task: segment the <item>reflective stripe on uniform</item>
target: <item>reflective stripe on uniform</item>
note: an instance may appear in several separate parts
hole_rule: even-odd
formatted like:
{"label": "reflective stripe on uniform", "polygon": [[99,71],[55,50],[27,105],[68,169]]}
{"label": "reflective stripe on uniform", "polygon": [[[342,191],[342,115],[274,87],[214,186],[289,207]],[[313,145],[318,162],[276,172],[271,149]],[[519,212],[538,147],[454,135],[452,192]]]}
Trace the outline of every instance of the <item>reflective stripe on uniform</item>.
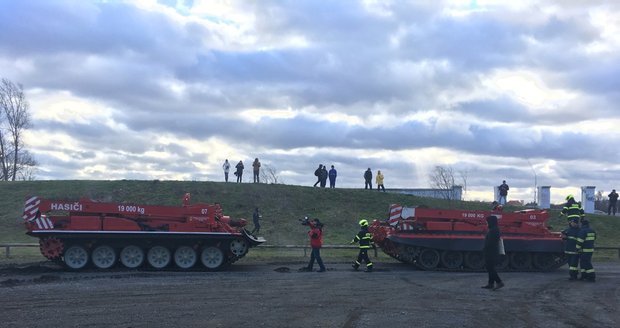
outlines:
{"label": "reflective stripe on uniform", "polygon": [[578,252],[570,251],[565,251],[565,254],[578,254]]}
{"label": "reflective stripe on uniform", "polygon": [[581,251],[585,253],[590,253],[594,252],[594,249],[585,249],[585,248]]}

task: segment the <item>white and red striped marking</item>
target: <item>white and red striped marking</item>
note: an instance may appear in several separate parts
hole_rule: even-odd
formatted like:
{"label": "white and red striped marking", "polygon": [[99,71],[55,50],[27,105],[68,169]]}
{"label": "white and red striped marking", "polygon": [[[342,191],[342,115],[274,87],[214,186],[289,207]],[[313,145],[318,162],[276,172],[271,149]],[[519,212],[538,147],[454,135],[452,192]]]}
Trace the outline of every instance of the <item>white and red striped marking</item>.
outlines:
{"label": "white and red striped marking", "polygon": [[25,202],[23,217],[23,219],[27,221],[31,221],[35,219],[37,211],[39,210],[39,205],[41,201],[38,196],[37,198],[36,196],[28,199]]}
{"label": "white and red striped marking", "polygon": [[34,220],[34,221],[37,225],[37,227],[41,230],[50,230],[54,229],[54,226],[52,221],[44,215]]}
{"label": "white and red striped marking", "polygon": [[401,205],[397,204],[391,204],[390,207],[390,213],[388,221],[389,225],[396,226],[401,218],[401,215],[403,207]]}

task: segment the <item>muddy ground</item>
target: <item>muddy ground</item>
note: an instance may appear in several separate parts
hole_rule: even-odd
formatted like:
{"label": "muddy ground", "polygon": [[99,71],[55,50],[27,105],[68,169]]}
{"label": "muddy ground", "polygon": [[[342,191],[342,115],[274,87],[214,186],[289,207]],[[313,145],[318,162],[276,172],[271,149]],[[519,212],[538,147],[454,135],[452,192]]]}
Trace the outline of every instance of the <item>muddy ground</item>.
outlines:
{"label": "muddy ground", "polygon": [[135,271],[117,270],[106,272],[69,272],[48,263],[4,267],[0,269],[1,327],[345,327],[620,327],[620,262],[595,263],[598,279],[597,283],[567,282],[567,267],[548,273],[500,273],[506,284],[502,290],[490,291],[480,288],[486,281],[486,273],[422,272],[404,264],[392,263],[386,264],[376,263],[377,270],[373,273],[355,272],[345,263],[329,263],[327,273],[299,272],[302,263],[279,263],[259,264],[240,261],[224,272]]}

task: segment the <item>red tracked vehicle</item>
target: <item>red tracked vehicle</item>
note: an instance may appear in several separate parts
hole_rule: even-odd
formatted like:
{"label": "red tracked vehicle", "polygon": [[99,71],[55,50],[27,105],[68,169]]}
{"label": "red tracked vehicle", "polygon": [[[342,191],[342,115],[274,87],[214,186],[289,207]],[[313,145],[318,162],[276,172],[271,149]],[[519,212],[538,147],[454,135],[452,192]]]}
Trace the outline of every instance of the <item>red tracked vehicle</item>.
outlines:
{"label": "red tracked vehicle", "polygon": [[219,204],[190,204],[190,193],[183,197],[183,206],[179,207],[120,203],[104,203],[82,198],[78,201],[54,200],[31,197],[26,200],[23,217],[29,235],[39,238],[41,253],[48,259],[62,262],[70,269],[79,270],[91,263],[95,267],[101,269],[111,268],[119,262],[127,268],[139,268],[146,262],[153,269],[164,269],[172,264],[181,269],[192,269],[199,261],[208,270],[215,270],[234,262],[247,254],[248,249],[265,241],[262,237],[257,238],[251,235],[243,228],[246,224],[245,219],[234,219],[224,215]]}
{"label": "red tracked vehicle", "polygon": [[423,270],[478,271],[484,270],[484,261],[482,250],[487,229],[486,216],[496,215],[504,243],[506,255],[502,257],[502,262],[497,266],[500,270],[523,271],[546,271],[558,268],[565,263],[561,233],[551,232],[546,225],[549,215],[545,210],[527,210],[512,212],[478,211],[474,210],[449,210],[414,207],[404,207],[398,204],[391,204],[388,220],[382,221],[375,220],[370,228],[375,242],[382,248],[385,253],[403,262],[411,263]]}

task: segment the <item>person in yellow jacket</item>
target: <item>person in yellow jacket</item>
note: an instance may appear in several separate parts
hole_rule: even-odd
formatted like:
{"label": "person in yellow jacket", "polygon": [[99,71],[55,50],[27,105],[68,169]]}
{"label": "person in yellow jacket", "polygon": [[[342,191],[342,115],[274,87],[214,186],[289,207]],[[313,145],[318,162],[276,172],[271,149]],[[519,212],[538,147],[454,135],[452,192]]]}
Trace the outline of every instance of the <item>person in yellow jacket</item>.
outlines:
{"label": "person in yellow jacket", "polygon": [[385,192],[384,183],[384,177],[380,170],[379,170],[376,176],[377,191],[382,190]]}

